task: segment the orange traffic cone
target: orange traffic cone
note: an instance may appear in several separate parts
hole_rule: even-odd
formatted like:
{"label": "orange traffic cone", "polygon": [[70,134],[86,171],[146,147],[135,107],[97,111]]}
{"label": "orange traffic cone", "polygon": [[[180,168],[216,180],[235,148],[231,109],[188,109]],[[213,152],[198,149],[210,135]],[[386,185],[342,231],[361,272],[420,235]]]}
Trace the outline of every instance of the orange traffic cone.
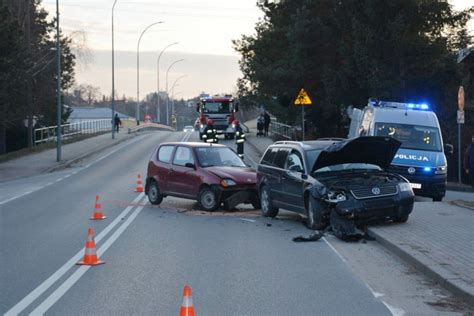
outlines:
{"label": "orange traffic cone", "polygon": [[135,190],[135,192],[144,192],[143,183],[141,179],[141,175],[139,173],[137,181],[137,186]]}
{"label": "orange traffic cone", "polygon": [[105,262],[98,259],[96,252],[96,247],[94,239],[93,230],[92,228],[88,228],[88,238],[86,242],[85,249],[85,254],[82,260],[76,263],[78,265],[88,265],[93,266],[98,265],[106,263]]}
{"label": "orange traffic cone", "polygon": [[102,212],[102,208],[100,202],[99,204],[99,199],[100,199],[99,195],[96,195],[96,198],[94,212],[91,218],[89,219],[94,220],[101,220],[106,218],[106,217]]}
{"label": "orange traffic cone", "polygon": [[190,286],[186,285],[184,288],[183,293],[183,302],[180,309],[180,313],[179,316],[195,316],[194,305],[193,307],[192,296],[192,292]]}

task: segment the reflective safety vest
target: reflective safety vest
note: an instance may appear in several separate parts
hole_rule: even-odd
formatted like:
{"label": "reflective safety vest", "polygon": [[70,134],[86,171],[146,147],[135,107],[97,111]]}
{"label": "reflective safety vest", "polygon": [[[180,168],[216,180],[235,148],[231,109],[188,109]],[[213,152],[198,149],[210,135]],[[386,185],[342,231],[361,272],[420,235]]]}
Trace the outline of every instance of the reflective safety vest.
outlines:
{"label": "reflective safety vest", "polygon": [[211,127],[207,126],[202,136],[206,143],[217,143],[217,131]]}
{"label": "reflective safety vest", "polygon": [[237,128],[236,126],[235,139],[236,144],[243,143],[246,141],[245,134],[240,126],[238,126]]}

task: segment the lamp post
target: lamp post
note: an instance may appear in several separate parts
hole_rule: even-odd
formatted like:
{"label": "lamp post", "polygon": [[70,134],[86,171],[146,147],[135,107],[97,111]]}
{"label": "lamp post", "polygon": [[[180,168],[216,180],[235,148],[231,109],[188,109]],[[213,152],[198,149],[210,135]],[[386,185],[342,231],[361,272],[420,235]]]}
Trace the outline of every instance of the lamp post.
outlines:
{"label": "lamp post", "polygon": [[56,133],[57,139],[57,162],[61,161],[61,118],[62,114],[61,103],[61,46],[60,42],[59,11],[59,0],[56,0],[56,8],[57,30],[56,56],[57,62],[57,107],[56,105],[57,113],[57,129]]}
{"label": "lamp post", "polygon": [[115,90],[115,86],[114,65],[114,9],[117,2],[117,0],[115,0],[113,5],[112,8],[112,37],[112,88],[111,99],[112,106],[111,104],[112,110],[112,139],[116,138],[115,137],[115,94],[114,96]]}
{"label": "lamp post", "polygon": [[166,74],[166,93],[167,97],[166,102],[166,125],[169,125],[169,103],[168,86],[168,75],[170,70],[176,63],[184,61],[184,59],[180,59],[175,61],[168,67]]}
{"label": "lamp post", "polygon": [[186,77],[188,77],[188,75],[183,75],[179,77],[174,81],[174,82],[171,89],[172,106],[172,108],[171,113],[174,114],[174,88],[177,86],[179,86],[178,81]]}
{"label": "lamp post", "polygon": [[164,23],[163,21],[159,21],[149,25],[144,29],[140,35],[137,45],[137,96],[136,113],[136,117],[137,125],[139,125],[139,106],[140,102],[139,93],[139,52],[140,44],[142,37],[146,31],[150,28],[155,25]]}
{"label": "lamp post", "polygon": [[166,46],[166,47],[162,49],[157,59],[157,109],[156,113],[158,122],[159,124],[161,120],[160,105],[160,101],[159,94],[160,88],[159,71],[159,67],[160,59],[165,50],[171,46],[179,44],[176,42]]}

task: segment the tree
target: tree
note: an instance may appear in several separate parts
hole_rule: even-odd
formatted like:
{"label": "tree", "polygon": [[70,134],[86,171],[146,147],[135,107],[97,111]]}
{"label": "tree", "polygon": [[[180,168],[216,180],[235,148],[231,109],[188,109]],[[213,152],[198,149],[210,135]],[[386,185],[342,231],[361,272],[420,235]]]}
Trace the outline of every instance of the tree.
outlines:
{"label": "tree", "polygon": [[241,54],[240,67],[244,76],[238,81],[240,98],[260,104],[262,99],[291,123],[296,123],[296,109],[290,104],[302,86],[309,92],[315,104],[309,109],[307,118],[312,121],[318,136],[345,136],[346,132],[342,125],[326,122],[343,122],[345,109],[349,105],[364,106],[370,96],[397,101],[429,101],[440,118],[444,129],[449,130],[453,124],[455,109],[452,105],[455,100],[458,82],[458,71],[455,59],[456,51],[473,42],[465,29],[474,9],[456,13],[448,3],[434,0],[419,1],[415,0],[348,0],[343,1],[321,0],[296,0],[259,5],[266,16],[256,25],[256,34],[234,41],[234,47]]}

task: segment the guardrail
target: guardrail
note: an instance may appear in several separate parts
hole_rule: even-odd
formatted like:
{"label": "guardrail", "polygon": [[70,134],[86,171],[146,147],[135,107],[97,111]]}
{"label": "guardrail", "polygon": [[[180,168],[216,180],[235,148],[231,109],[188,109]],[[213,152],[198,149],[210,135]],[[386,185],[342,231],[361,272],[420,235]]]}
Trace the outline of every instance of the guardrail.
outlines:
{"label": "guardrail", "polygon": [[[61,138],[68,138],[81,135],[92,134],[105,131],[111,131],[112,126],[111,123],[111,119],[102,119],[98,120],[83,121],[74,123],[69,123],[61,125]],[[34,144],[36,145],[40,143],[51,142],[56,141],[57,135],[57,126],[50,126],[46,127],[38,128],[34,130]]]}
{"label": "guardrail", "polygon": [[156,123],[144,123],[127,129],[129,134],[131,133],[138,132],[144,130],[152,130],[150,129],[160,130],[175,131],[175,129],[167,125],[160,124]]}
{"label": "guardrail", "polygon": [[285,124],[272,121],[270,124],[270,132],[274,135],[276,135],[282,138],[290,140],[294,140],[296,137],[296,128],[293,126],[287,125]]}

